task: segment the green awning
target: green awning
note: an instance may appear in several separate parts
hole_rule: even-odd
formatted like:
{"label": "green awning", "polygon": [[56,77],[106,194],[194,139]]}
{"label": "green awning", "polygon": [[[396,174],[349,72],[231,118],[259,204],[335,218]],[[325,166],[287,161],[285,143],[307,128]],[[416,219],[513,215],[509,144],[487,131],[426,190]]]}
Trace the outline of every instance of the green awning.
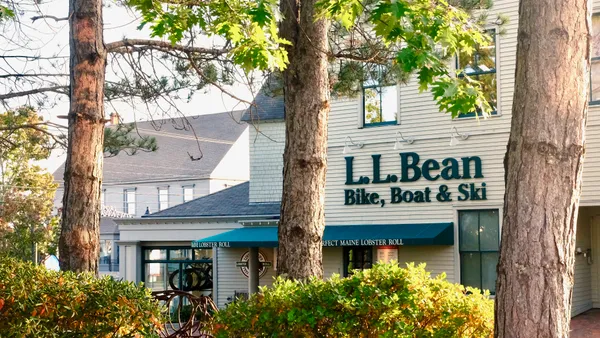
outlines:
{"label": "green awning", "polygon": [[[454,245],[453,223],[397,224],[326,226],[323,241],[323,246],[372,246],[395,245]],[[192,242],[192,246],[201,248],[212,247],[230,247],[234,248],[243,247],[278,247],[277,227],[271,226],[249,226],[230,231],[217,235],[198,240]]]}

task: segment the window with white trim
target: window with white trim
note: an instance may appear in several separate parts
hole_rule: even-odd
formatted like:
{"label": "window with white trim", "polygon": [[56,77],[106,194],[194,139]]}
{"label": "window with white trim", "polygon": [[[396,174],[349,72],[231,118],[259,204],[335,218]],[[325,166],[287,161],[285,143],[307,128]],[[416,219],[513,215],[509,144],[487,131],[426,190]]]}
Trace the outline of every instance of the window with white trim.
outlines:
{"label": "window with white trim", "polygon": [[183,186],[183,201],[184,203],[190,201],[194,199],[194,186],[192,185],[188,186]]}
{"label": "window with white trim", "polygon": [[136,189],[125,189],[124,192],[124,212],[130,215],[135,215],[136,213]]}
{"label": "window with white trim", "polygon": [[159,187],[158,190],[159,207],[159,211],[162,210],[167,209],[169,206],[169,191],[168,187]]}

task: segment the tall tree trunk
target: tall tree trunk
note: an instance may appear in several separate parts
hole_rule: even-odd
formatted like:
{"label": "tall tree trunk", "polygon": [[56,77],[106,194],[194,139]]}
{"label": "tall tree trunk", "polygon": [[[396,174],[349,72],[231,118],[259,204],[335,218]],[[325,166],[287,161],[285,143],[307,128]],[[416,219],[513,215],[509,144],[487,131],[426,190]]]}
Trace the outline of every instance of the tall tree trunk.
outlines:
{"label": "tall tree trunk", "polygon": [[287,47],[289,64],[283,74],[284,82],[286,132],[286,141],[284,153],[283,188],[279,229],[278,274],[284,274],[293,279],[305,279],[311,276],[322,277],[322,237],[324,229],[324,211],[327,139],[327,127],[329,111],[329,84],[327,68],[328,64],[326,55],[329,24],[327,20],[315,20],[315,0],[283,0],[280,5],[284,17],[281,27],[281,36],[293,43]]}
{"label": "tall tree trunk", "polygon": [[500,258],[498,268],[495,333],[497,337],[568,337],[573,283],[575,228],[578,210],[584,149],[584,131],[588,107],[589,77],[590,31],[589,0],[521,0],[518,37],[516,74],[511,131],[505,163],[506,187]]}
{"label": "tall tree trunk", "polygon": [[102,176],[104,117],[103,101],[106,57],[103,39],[102,0],[70,0],[69,10],[70,24],[70,103],[67,159],[65,165],[63,206],[61,232],[59,247],[61,269],[79,272],[86,271],[98,273],[100,203],[100,188]]}

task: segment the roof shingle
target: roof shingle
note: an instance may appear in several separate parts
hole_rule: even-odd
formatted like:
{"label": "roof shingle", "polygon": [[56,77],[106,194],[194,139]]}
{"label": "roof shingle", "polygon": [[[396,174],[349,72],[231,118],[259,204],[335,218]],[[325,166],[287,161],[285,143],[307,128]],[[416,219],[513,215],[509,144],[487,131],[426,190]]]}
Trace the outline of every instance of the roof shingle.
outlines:
{"label": "roof shingle", "polygon": [[[121,183],[160,180],[161,179],[180,179],[207,178],[221,161],[234,143],[243,133],[247,125],[239,122],[244,110],[195,116],[186,118],[189,125],[181,118],[136,122],[137,129],[141,135],[155,136],[159,150],[155,152],[145,152],[141,151],[132,156],[126,155],[123,151],[115,157],[104,158],[103,183]],[[64,172],[64,162],[54,173],[55,181],[62,183]],[[190,160],[190,155],[201,160],[195,161]]]}
{"label": "roof shingle", "polygon": [[281,95],[274,95],[266,93],[264,90],[261,90],[254,100],[252,105],[246,109],[242,118],[242,121],[249,122],[256,122],[272,120],[283,120],[285,117],[285,112],[284,97]]}

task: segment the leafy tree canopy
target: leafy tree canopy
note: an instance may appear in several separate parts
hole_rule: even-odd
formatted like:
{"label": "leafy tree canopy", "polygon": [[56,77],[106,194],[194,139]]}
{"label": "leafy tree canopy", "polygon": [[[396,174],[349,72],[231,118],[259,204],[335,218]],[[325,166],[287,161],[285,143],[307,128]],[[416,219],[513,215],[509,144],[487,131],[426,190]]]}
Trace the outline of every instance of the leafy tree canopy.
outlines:
{"label": "leafy tree canopy", "polygon": [[[408,0],[336,0],[319,2],[317,6],[321,16],[332,20],[330,50],[324,51],[331,59],[332,90],[336,95],[355,95],[365,81],[375,81],[382,84],[405,81],[412,74],[416,75],[421,91],[430,89],[441,110],[448,112],[453,116],[478,110],[485,113],[491,110],[479,82],[471,78],[458,76],[449,66],[448,59],[460,52],[464,55],[471,55],[477,46],[490,40],[479,25],[480,19],[469,14],[470,9],[488,9],[491,1],[456,0],[451,3],[446,1]],[[248,72],[254,70],[283,70],[288,62],[286,53],[282,45],[289,43],[278,36],[277,24],[281,17],[276,0],[251,1],[247,0],[221,1],[203,1],[129,0],[128,4],[142,13],[142,26],[149,26],[154,36],[167,38],[174,44],[186,40],[186,32],[194,29],[208,35],[223,37],[231,60]]]}
{"label": "leafy tree canopy", "polygon": [[149,23],[153,37],[167,37],[172,44],[180,42],[184,37],[184,33],[194,29],[198,29],[211,35],[223,36],[228,42],[228,51],[233,61],[247,71],[255,69],[283,69],[287,61],[287,56],[281,45],[287,42],[279,38],[276,19],[278,0],[264,0],[260,1],[248,0],[220,1],[173,1],[163,2],[159,0],[129,0],[128,4],[137,9],[143,14],[141,28]]}
{"label": "leafy tree canopy", "polygon": [[0,255],[10,256],[22,259],[30,259],[32,255],[32,244],[35,243],[40,253],[56,253],[56,244],[58,221],[52,214],[54,194],[57,187],[52,175],[33,162],[48,158],[52,148],[53,140],[38,114],[29,107],[23,107],[13,111],[8,111],[0,115]]}

